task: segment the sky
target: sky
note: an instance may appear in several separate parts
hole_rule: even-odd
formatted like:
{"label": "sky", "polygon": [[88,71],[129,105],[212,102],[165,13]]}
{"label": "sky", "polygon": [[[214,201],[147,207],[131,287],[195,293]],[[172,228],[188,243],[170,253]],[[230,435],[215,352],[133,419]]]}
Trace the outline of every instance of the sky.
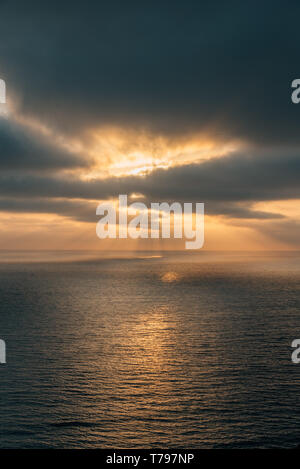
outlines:
{"label": "sky", "polygon": [[121,194],[128,194],[129,199],[143,201],[147,205],[156,201],[205,202],[205,249],[245,250],[300,249],[299,181],[300,171],[300,106],[291,102],[291,82],[300,76],[299,43],[300,2],[268,1],[136,1],[42,2],[5,0],[0,2],[0,77],[6,81],[8,104],[0,106],[0,249],[182,249],[181,241],[101,240],[96,237],[96,208],[100,201],[114,200]]}

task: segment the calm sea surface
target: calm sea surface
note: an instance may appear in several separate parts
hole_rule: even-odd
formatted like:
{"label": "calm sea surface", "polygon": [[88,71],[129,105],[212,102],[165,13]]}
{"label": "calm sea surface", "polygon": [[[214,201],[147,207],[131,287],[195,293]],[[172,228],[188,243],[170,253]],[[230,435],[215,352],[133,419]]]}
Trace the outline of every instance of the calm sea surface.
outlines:
{"label": "calm sea surface", "polygon": [[0,365],[0,448],[217,448],[292,447],[300,443],[300,366],[291,362],[291,341],[300,337],[300,253],[185,253],[142,253],[105,255],[89,253],[0,253],[0,337],[7,343],[7,365]]}

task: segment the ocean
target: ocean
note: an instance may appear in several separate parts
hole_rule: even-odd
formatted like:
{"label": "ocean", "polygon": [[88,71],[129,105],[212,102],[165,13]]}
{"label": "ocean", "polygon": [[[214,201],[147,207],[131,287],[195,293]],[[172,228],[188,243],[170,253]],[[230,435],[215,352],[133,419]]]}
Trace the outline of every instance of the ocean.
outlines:
{"label": "ocean", "polygon": [[0,448],[175,448],[291,448],[300,444],[300,365],[293,364],[291,342],[300,336],[300,252],[233,253],[217,252],[175,252],[95,253],[70,251],[51,253],[1,252],[0,260],[0,338],[6,341],[8,363],[0,365]]}

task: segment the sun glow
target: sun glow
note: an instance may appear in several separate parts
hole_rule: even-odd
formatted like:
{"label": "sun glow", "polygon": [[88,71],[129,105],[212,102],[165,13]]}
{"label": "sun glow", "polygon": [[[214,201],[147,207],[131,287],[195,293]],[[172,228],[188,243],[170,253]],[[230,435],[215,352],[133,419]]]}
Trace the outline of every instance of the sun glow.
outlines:
{"label": "sun glow", "polygon": [[207,133],[168,137],[151,133],[145,130],[103,126],[95,129],[88,129],[79,134],[74,135],[70,134],[65,135],[56,129],[49,127],[45,123],[27,115],[25,116],[20,112],[17,103],[13,102],[10,106],[12,112],[10,118],[17,123],[32,132],[42,136],[61,148],[85,160],[86,164],[82,167],[67,168],[63,172],[73,174],[83,180],[101,179],[114,176],[118,177],[134,175],[143,176],[156,169],[198,163],[211,159],[225,156],[243,147],[244,143],[238,140],[224,141],[216,138]]}
{"label": "sun glow", "polygon": [[241,142],[221,142],[207,136],[201,135],[194,135],[184,138],[170,138],[154,135],[144,131],[131,130],[116,128],[103,128],[88,132],[86,152],[96,163],[84,177],[89,178],[115,176],[119,177],[129,175],[144,175],[158,168],[166,168],[200,162],[213,158],[221,157],[234,151],[242,145]]}

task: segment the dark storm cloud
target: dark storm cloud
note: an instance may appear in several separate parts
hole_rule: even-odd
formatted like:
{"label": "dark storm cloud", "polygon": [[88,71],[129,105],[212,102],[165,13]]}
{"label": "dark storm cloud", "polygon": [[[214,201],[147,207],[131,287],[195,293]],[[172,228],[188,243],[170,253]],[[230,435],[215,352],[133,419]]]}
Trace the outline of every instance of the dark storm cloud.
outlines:
{"label": "dark storm cloud", "polygon": [[147,127],[160,133],[177,134],[191,132],[209,128],[222,136],[236,136],[258,142],[300,142],[299,128],[300,108],[290,102],[290,82],[299,75],[299,2],[269,1],[247,1],[209,2],[194,0],[180,1],[87,1],[85,2],[2,2],[0,8],[0,72],[7,79],[8,88],[20,95],[23,112],[33,114],[65,131],[73,132],[103,123]]}
{"label": "dark storm cloud", "polygon": [[84,201],[75,201],[51,199],[32,199],[28,198],[24,199],[4,198],[0,198],[0,211],[12,213],[38,213],[53,214],[62,216],[83,222],[95,222],[95,204]]}
{"label": "dark storm cloud", "polygon": [[50,139],[44,137],[38,133],[28,130],[28,128],[22,126],[5,118],[0,118],[0,170],[18,170],[16,171],[33,170],[44,171],[83,167],[88,165],[88,161],[81,156],[59,148],[56,144],[51,143]]}
{"label": "dark storm cloud", "polygon": [[[80,200],[37,198],[26,198],[22,199],[16,198],[4,198],[0,197],[0,212],[19,213],[39,213],[60,215],[78,221],[95,223],[96,220],[95,211],[97,204],[84,200]],[[237,203],[221,204],[209,203],[206,207],[206,213],[212,215],[220,215],[242,219],[250,219],[263,220],[284,218],[281,214],[252,210],[251,206],[247,207]],[[128,203],[132,202],[129,197]]]}
{"label": "dark storm cloud", "polygon": [[210,215],[220,215],[227,216],[231,218],[237,218],[254,219],[259,220],[278,219],[285,218],[283,215],[275,213],[256,210],[251,208],[251,203],[227,202],[228,203],[222,202],[221,203],[215,202],[208,202],[206,205],[206,212]]}
{"label": "dark storm cloud", "polygon": [[298,153],[283,153],[277,152],[264,158],[256,154],[234,154],[230,156],[211,160],[198,164],[156,170],[145,176],[130,176],[118,178],[95,179],[86,181],[64,176],[13,175],[0,177],[0,196],[12,198],[46,198],[87,199],[100,200],[118,196],[120,194],[142,193],[147,201],[158,201],[205,202],[207,213],[224,215],[241,218],[276,218],[280,215],[251,210],[251,204],[259,201],[263,201],[300,198],[300,161]]}
{"label": "dark storm cloud", "polygon": [[127,176],[118,178],[114,177],[102,179],[82,180],[69,176],[52,176],[20,175],[0,176],[0,195],[6,195],[28,197],[53,197],[98,199],[113,197],[122,193],[129,194],[133,192],[141,193],[151,200],[172,200],[228,202],[292,199],[300,197],[300,159],[298,154],[263,158],[258,156],[254,157],[242,154],[210,160],[203,163],[174,167],[167,169],[157,169],[145,176]]}

